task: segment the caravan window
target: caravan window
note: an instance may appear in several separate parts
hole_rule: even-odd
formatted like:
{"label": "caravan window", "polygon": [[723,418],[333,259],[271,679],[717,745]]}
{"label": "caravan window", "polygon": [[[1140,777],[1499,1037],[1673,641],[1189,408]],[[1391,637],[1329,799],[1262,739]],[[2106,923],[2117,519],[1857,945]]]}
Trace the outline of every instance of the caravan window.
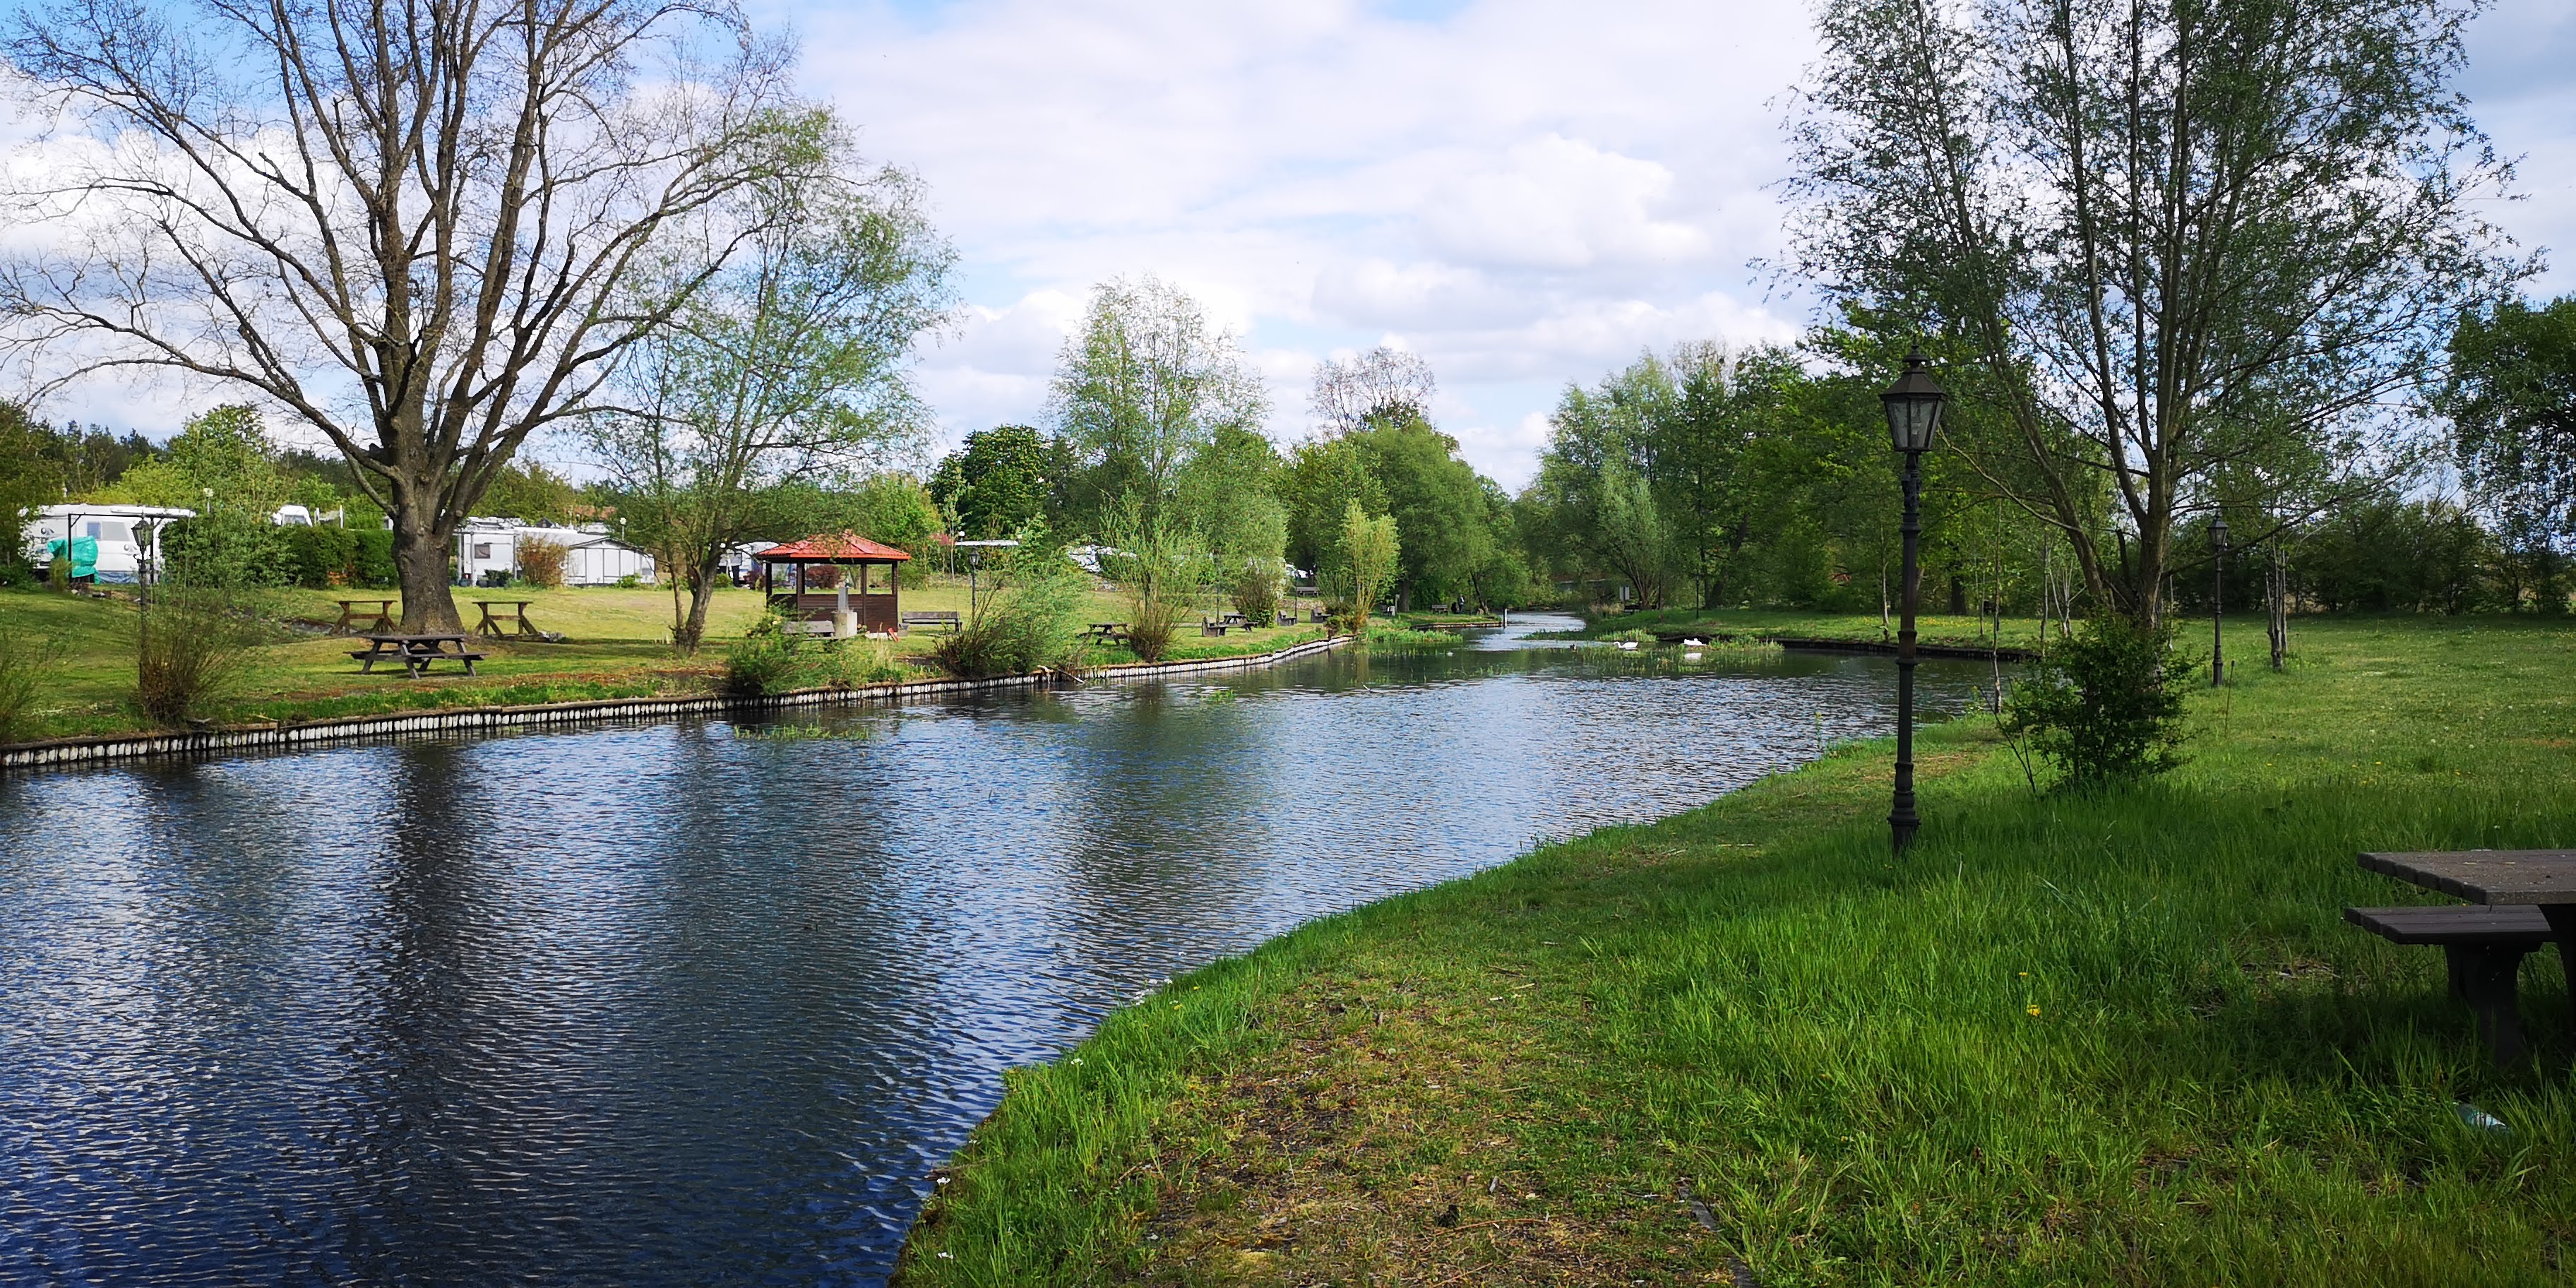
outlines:
{"label": "caravan window", "polygon": [[475,543],[473,547],[473,558],[480,560],[491,558],[491,543]]}
{"label": "caravan window", "polygon": [[127,523],[112,521],[92,526],[105,541],[124,543],[131,540],[131,531]]}

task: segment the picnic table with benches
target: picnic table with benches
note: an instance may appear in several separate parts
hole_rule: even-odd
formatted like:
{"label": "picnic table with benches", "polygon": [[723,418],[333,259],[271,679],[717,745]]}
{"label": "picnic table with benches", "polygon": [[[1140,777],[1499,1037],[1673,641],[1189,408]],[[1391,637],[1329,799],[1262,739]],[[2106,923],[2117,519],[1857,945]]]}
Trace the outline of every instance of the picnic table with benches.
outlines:
{"label": "picnic table with benches", "polygon": [[[351,634],[355,625],[365,621],[374,631],[391,631],[394,627],[393,606],[400,600],[392,598],[377,599],[346,599],[334,601],[341,610],[339,619],[332,630],[332,634]],[[361,609],[359,605],[372,605]]]}
{"label": "picnic table with benches", "polygon": [[473,601],[480,610],[480,618],[474,633],[493,638],[501,638],[506,634],[504,626],[514,627],[516,635],[546,639],[552,638],[532,626],[526,611],[532,600],[500,601],[478,601]]}
{"label": "picnic table with benches", "polygon": [[1210,620],[1203,618],[1201,626],[1202,637],[1222,637],[1228,632],[1228,622]]}
{"label": "picnic table with benches", "polygon": [[487,655],[466,649],[468,636],[462,633],[435,633],[431,634],[367,634],[360,637],[370,642],[367,649],[350,651],[350,656],[361,663],[362,671],[371,673],[373,664],[381,660],[399,661],[405,668],[407,675],[415,678],[423,674],[431,663],[443,660],[461,662],[468,676],[474,675],[474,664]]}
{"label": "picnic table with benches", "polygon": [[2346,908],[2347,921],[2401,944],[2434,944],[2443,947],[2448,960],[2450,992],[2473,1008],[2481,1036],[2499,1065],[2519,1060],[2524,1050],[2517,1009],[2516,979],[2523,956],[2554,941],[2576,1002],[2576,850],[2474,850],[2454,852],[2364,852],[2357,858],[2361,868],[2471,901],[2469,905]]}
{"label": "picnic table with benches", "polygon": [[1109,643],[1122,643],[1127,641],[1129,637],[1127,624],[1122,622],[1095,622],[1089,624],[1086,634],[1089,638]]}

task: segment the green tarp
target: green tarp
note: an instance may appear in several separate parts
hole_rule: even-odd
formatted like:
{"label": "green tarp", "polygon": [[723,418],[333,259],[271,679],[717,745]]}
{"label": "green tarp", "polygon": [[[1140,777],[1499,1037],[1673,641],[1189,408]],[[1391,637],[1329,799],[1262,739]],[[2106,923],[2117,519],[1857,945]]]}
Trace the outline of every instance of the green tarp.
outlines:
{"label": "green tarp", "polygon": [[[98,539],[94,537],[79,537],[70,539],[71,577],[95,577],[98,549]],[[64,555],[65,540],[55,539],[48,542],[48,558],[59,561]]]}

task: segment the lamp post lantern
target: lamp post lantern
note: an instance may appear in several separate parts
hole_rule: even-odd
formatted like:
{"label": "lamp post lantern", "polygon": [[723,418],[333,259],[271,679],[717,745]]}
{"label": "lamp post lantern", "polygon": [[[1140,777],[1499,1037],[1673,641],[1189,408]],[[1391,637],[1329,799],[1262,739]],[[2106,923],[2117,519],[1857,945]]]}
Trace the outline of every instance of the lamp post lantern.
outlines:
{"label": "lamp post lantern", "polygon": [[2224,560],[2230,549],[2228,525],[2222,514],[2214,517],[2211,530],[2214,551],[2213,568],[2213,630],[2212,687],[2219,687],[2223,680],[2223,588]]}
{"label": "lamp post lantern", "polygon": [[1901,622],[1898,637],[1898,741],[1893,804],[1889,818],[1894,851],[1903,853],[1919,827],[1913,788],[1912,734],[1914,673],[1917,661],[1915,619],[1919,589],[1918,545],[1920,530],[1920,456],[1932,446],[1946,397],[1927,371],[1928,360],[1917,348],[1906,357],[1904,374],[1882,396],[1894,449],[1902,455],[1902,523]]}

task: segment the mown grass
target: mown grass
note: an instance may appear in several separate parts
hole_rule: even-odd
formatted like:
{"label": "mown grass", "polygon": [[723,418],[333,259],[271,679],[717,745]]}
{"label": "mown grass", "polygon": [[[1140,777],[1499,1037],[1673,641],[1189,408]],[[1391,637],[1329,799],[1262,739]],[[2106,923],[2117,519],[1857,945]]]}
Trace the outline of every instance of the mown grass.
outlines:
{"label": "mown grass", "polygon": [[[2360,848],[2565,846],[2576,833],[2569,632],[2533,622],[2305,622],[2290,670],[2251,668],[2197,704],[2193,763],[2159,785],[2090,799],[2034,794],[1989,722],[1959,721],[1926,732],[1922,837],[1901,861],[1886,851],[1887,746],[1859,745],[1660,825],[1604,831],[1472,878],[1321,922],[1173,983],[1054,1064],[1018,1071],[916,1228],[900,1278],[907,1284],[1163,1283],[2445,1284],[2565,1282],[2576,1227],[2576,1130],[2565,1070],[2576,1049],[2554,950],[2533,955],[2524,978],[2535,1061],[2490,1069],[2464,1010],[2444,999],[2439,952],[2394,947],[2340,923],[2341,906],[2434,900],[2354,867]],[[2510,1124],[2503,1135],[2468,1130],[2454,1111],[2465,1100]]]}
{"label": "mown grass", "polygon": [[[463,707],[711,692],[724,670],[724,648],[761,617],[761,596],[751,589],[720,591],[711,611],[709,643],[695,655],[683,655],[668,644],[672,607],[668,589],[642,588],[456,590],[457,602],[469,630],[478,622],[474,600],[531,600],[526,612],[533,626],[564,637],[559,643],[512,637],[475,640],[472,647],[487,654],[472,678],[447,663],[416,679],[385,665],[364,674],[348,654],[359,642],[318,632],[339,620],[338,598],[371,598],[392,592],[290,590],[263,594],[257,602],[277,623],[208,714],[216,724],[262,723]],[[23,641],[57,640],[61,650],[48,658],[21,732],[24,740],[126,733],[151,727],[135,705],[135,607],[129,599],[0,590],[0,632]],[[1284,627],[1177,641],[1175,660],[1263,653],[1322,634],[1320,627]],[[966,610],[967,589],[963,578],[933,577],[929,585],[902,592],[906,611]],[[916,631],[895,641],[896,657],[925,675],[938,673],[929,655],[939,635]],[[1102,621],[1121,620],[1125,602],[1104,590],[1086,610]],[[1137,660],[1124,646],[1096,646],[1085,659],[1094,666]]]}

